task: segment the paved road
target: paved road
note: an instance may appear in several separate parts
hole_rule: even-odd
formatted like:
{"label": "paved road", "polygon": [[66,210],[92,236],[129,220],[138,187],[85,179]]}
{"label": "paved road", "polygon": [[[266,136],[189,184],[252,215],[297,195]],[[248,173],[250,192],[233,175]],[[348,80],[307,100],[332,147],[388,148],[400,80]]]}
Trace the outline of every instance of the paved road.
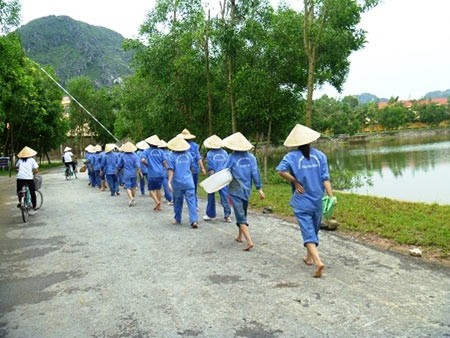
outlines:
{"label": "paved road", "polygon": [[[28,224],[23,224],[13,195],[15,180],[0,176],[0,337],[302,337],[450,337],[450,269],[423,263],[419,259],[385,252],[341,238],[336,233],[322,232],[320,249],[326,269],[322,279],[311,278],[314,269],[302,263],[303,250],[296,225],[261,213],[249,215],[255,248],[250,252],[242,251],[243,245],[234,241],[236,226],[218,221],[211,223],[201,222],[199,230],[190,229],[186,218],[182,225],[171,225],[172,213],[167,205],[162,212],[154,212],[149,198],[139,196],[136,207],[128,207],[125,195],[114,197],[87,186],[87,176],[66,183],[61,170],[44,174],[43,192],[45,197],[44,208],[31,218]],[[201,216],[205,202],[201,200]]]}

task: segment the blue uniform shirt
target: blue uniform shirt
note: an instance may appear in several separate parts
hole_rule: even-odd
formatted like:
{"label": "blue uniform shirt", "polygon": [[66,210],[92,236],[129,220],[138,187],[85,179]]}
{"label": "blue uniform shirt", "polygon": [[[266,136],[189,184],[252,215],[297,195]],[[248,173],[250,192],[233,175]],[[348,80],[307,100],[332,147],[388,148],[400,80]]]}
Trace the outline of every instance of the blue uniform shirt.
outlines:
{"label": "blue uniform shirt", "polygon": [[187,150],[183,152],[172,152],[168,160],[168,169],[174,171],[172,182],[173,189],[182,189],[180,190],[189,189],[193,189],[195,188],[191,169],[193,165],[194,160],[191,155]]}
{"label": "blue uniform shirt", "polygon": [[224,168],[230,168],[233,179],[228,187],[228,193],[231,195],[236,196],[244,200],[248,201],[251,195],[252,181],[259,190],[262,186],[257,161],[254,155],[246,151],[233,151],[229,156]]}
{"label": "blue uniform shirt", "polygon": [[201,157],[198,144],[191,140],[187,140],[187,141],[190,145],[189,152],[193,158],[194,160],[194,162],[192,166],[192,173],[194,174],[198,174],[199,172],[199,166],[198,161],[201,160]]}
{"label": "blue uniform shirt", "polygon": [[305,191],[302,195],[294,191],[291,200],[291,205],[294,209],[309,210],[317,210],[317,208],[321,208],[324,191],[323,181],[329,180],[329,175],[327,159],[325,154],[318,150],[311,147],[310,152],[310,159],[305,158],[300,150],[294,150],[286,154],[276,168],[277,171],[282,172],[290,172],[301,185]]}
{"label": "blue uniform shirt", "polygon": [[102,171],[107,175],[112,175],[117,173],[118,157],[116,153],[114,152],[108,152],[103,155],[101,165]]}
{"label": "blue uniform shirt", "polygon": [[[141,170],[143,174],[147,174],[148,172],[148,166],[142,163],[142,160],[141,162]],[[140,159],[145,158],[145,151],[143,150],[137,150],[136,153],[138,155]]]}
{"label": "blue uniform shirt", "polygon": [[163,165],[163,161],[165,160],[164,153],[160,148],[153,146],[149,146],[151,147],[145,150],[143,156],[146,160],[148,166],[147,169],[147,174],[149,178],[153,178],[164,177],[164,173],[165,169]]}
{"label": "blue uniform shirt", "polygon": [[225,165],[228,158],[228,153],[223,149],[212,149],[210,150],[209,150],[206,157],[208,166],[208,171],[214,171],[214,174],[215,173],[225,168]]}
{"label": "blue uniform shirt", "polygon": [[121,169],[123,168],[123,174],[124,178],[127,178],[136,177],[136,170],[141,167],[140,166],[140,159],[136,153],[130,153],[126,152],[121,155],[119,162],[118,168]]}

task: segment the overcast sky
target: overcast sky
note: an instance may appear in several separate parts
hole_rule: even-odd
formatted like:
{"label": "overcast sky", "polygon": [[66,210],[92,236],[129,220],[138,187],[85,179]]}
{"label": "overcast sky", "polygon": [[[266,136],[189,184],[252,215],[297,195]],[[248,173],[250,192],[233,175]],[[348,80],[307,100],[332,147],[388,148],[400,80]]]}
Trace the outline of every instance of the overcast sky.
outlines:
{"label": "overcast sky", "polygon": [[[352,54],[350,58],[351,68],[342,95],[338,94],[333,88],[324,88],[317,91],[318,95],[325,93],[334,97],[359,94],[367,92],[382,97],[398,96],[402,99],[418,99],[430,91],[450,89],[450,0],[383,0],[380,5],[363,15],[360,27],[367,31],[367,44],[363,49]],[[113,30],[128,38],[136,38],[140,24],[144,22],[146,15],[154,6],[154,0],[21,0],[22,8],[22,25],[34,19],[50,15],[67,15],[74,19],[98,26],[102,26]],[[302,0],[285,0],[297,9],[301,8]],[[212,5],[220,0],[208,0]],[[275,7],[279,1],[273,0],[272,3]]]}

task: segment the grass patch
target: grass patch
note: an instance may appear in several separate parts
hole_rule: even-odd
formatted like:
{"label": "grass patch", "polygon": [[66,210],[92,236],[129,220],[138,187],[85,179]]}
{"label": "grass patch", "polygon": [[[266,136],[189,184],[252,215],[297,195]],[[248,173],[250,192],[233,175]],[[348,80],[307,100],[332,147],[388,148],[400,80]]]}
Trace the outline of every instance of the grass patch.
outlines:
{"label": "grass patch", "polygon": [[[355,231],[362,234],[371,234],[391,240],[401,245],[410,245],[419,246],[424,250],[431,250],[437,252],[441,258],[450,258],[450,206],[444,205],[408,202],[376,197],[339,192],[335,192],[338,202],[333,216],[340,224],[339,231]],[[266,184],[263,188],[266,195],[266,200],[260,200],[257,193],[253,191],[250,202],[250,208],[261,210],[265,207],[270,206],[275,214],[283,216],[293,216],[289,203],[291,196],[290,186],[286,184]],[[206,197],[202,188],[198,191]]]}

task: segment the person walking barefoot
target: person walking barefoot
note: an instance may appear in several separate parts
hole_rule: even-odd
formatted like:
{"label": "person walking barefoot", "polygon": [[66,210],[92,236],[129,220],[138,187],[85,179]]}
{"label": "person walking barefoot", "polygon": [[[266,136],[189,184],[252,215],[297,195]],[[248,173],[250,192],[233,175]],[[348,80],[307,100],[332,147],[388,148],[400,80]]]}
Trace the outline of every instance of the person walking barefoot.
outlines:
{"label": "person walking barefoot", "polygon": [[291,131],[284,143],[286,147],[296,147],[286,154],[276,168],[279,175],[291,184],[292,188],[292,197],[290,203],[301,230],[304,245],[307,251],[306,256],[302,259],[306,265],[314,265],[316,269],[313,276],[317,278],[322,276],[325,265],[321,261],[318,250],[319,240],[318,234],[320,227],[322,216],[322,200],[325,190],[329,197],[333,197],[333,192],[330,184],[328,164],[326,155],[315,148],[311,147],[311,143],[320,137],[320,133],[298,123]]}
{"label": "person walking barefoot", "polygon": [[258,167],[256,157],[249,152],[253,146],[239,131],[223,139],[223,145],[227,148],[233,151],[228,158],[224,168],[229,168],[232,176],[232,180],[228,187],[228,192],[231,197],[236,220],[236,224],[238,228],[238,236],[234,239],[238,242],[242,242],[245,237],[247,244],[244,251],[250,251],[254,246],[248,227],[247,215],[248,203],[251,193],[252,183],[255,185],[261,199],[265,198],[260,177],[260,173]]}

